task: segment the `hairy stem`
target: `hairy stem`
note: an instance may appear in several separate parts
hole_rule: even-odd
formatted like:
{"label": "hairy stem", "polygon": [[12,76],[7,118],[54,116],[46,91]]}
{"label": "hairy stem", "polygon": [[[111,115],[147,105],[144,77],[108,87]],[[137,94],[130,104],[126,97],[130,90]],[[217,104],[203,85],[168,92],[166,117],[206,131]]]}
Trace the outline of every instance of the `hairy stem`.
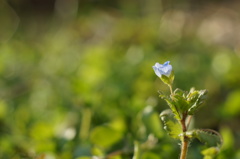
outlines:
{"label": "hairy stem", "polygon": [[188,145],[188,138],[185,134],[186,130],[187,132],[186,119],[186,115],[183,115],[183,118],[180,120],[182,128],[183,135],[181,143],[181,152],[180,159],[186,159],[187,155]]}
{"label": "hairy stem", "polygon": [[184,141],[182,141],[181,150],[181,154],[180,159],[186,159],[187,155],[188,145],[188,141],[186,140]]}
{"label": "hairy stem", "polygon": [[186,126],[188,130],[192,117],[192,115],[188,116],[188,118],[186,120]]}

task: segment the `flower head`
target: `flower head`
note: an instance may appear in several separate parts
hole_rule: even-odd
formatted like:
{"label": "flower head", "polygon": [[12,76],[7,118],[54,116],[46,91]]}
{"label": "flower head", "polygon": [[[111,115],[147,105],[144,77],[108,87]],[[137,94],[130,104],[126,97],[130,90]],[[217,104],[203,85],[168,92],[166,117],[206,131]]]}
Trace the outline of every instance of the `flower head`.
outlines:
{"label": "flower head", "polygon": [[168,64],[171,62],[169,61],[165,62],[162,66],[162,64],[157,63],[153,66],[153,70],[154,70],[156,75],[161,78],[163,74],[164,75],[168,77],[171,75],[172,70],[172,66]]}

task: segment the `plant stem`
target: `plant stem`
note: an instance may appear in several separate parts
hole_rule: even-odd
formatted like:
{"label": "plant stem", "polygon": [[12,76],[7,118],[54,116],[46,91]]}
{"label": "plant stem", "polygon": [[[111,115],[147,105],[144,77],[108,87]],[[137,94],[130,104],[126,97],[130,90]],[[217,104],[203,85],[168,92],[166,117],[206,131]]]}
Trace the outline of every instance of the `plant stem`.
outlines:
{"label": "plant stem", "polygon": [[192,118],[192,114],[191,116],[190,114],[186,120],[186,124],[187,130],[189,126]]}
{"label": "plant stem", "polygon": [[[181,154],[180,159],[186,159],[187,155],[188,145],[188,141],[186,139],[183,139],[181,147]],[[185,138],[185,136],[183,137]]]}
{"label": "plant stem", "polygon": [[186,159],[187,155],[188,145],[188,138],[185,134],[186,130],[187,132],[186,119],[186,115],[183,115],[183,118],[180,120],[182,128],[183,135],[181,143],[181,152],[180,159]]}
{"label": "plant stem", "polygon": [[168,87],[169,85],[171,96],[173,93],[172,86],[169,84]]}

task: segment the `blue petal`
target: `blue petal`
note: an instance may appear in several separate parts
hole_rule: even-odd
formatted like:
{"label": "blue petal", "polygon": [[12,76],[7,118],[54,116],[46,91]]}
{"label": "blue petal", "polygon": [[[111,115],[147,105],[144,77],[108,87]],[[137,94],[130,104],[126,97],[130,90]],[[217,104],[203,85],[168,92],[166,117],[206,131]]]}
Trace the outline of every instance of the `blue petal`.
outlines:
{"label": "blue petal", "polygon": [[166,61],[163,65],[165,66],[169,65],[170,61]]}
{"label": "blue petal", "polygon": [[156,75],[160,77],[163,75],[169,76],[171,74],[172,70],[172,66],[168,64],[170,63],[170,61],[166,61],[163,65],[158,63],[156,63],[153,67],[154,70]]}
{"label": "blue petal", "polygon": [[158,63],[157,64],[156,62],[155,67],[160,68],[158,67],[162,67],[162,65]]}
{"label": "blue petal", "polygon": [[161,77],[161,73],[160,73],[158,68],[155,66],[157,65],[153,66],[153,69],[155,73],[158,77]]}
{"label": "blue petal", "polygon": [[169,65],[165,67],[164,72],[165,70],[165,75],[169,76],[171,74],[172,70],[172,66],[170,65]]}

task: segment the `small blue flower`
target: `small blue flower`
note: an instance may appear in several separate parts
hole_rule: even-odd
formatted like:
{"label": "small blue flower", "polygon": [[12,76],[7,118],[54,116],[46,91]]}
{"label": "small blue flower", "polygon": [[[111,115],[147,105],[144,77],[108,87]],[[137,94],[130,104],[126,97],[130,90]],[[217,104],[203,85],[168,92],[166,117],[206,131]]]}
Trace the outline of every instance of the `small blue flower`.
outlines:
{"label": "small blue flower", "polygon": [[169,61],[165,62],[162,66],[162,64],[157,63],[153,66],[153,70],[154,70],[156,75],[161,78],[163,74],[164,75],[168,77],[171,75],[172,70],[172,66],[168,64],[171,62]]}

